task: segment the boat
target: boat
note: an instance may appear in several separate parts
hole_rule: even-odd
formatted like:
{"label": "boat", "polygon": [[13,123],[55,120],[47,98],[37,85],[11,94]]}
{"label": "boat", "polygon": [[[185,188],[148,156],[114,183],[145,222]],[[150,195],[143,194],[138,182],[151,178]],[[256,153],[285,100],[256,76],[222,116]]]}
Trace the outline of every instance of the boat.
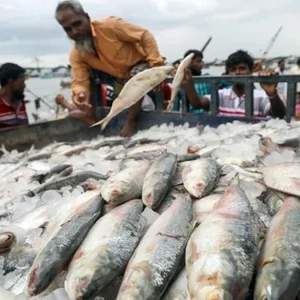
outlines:
{"label": "boat", "polygon": [[[194,80],[200,82],[207,82],[212,84],[212,96],[210,113],[204,114],[197,114],[188,112],[187,107],[186,97],[183,97],[182,112],[168,112],[163,110],[162,92],[157,90],[156,94],[157,100],[157,104],[156,111],[142,111],[137,121],[137,128],[141,130],[150,128],[151,126],[172,123],[175,125],[182,125],[187,123],[191,126],[201,125],[214,127],[237,120],[242,122],[255,123],[267,120],[266,118],[254,118],[253,116],[251,99],[253,94],[253,83],[258,82],[285,82],[289,85],[287,106],[286,121],[290,122],[295,113],[296,85],[293,83],[300,82],[300,75],[286,75],[282,76],[270,77],[248,76],[239,76],[238,80],[245,83],[247,87],[245,112],[246,117],[232,117],[218,115],[218,103],[217,94],[218,84],[223,83],[232,83],[237,80],[237,76],[200,76],[194,77]],[[42,148],[51,143],[55,142],[73,142],[83,140],[89,140],[101,134],[108,136],[118,135],[127,117],[127,112],[122,112],[110,121],[104,132],[101,132],[100,126],[92,127],[79,120],[70,118],[55,119],[15,128],[9,128],[1,130],[0,137],[0,145],[4,145],[7,150],[17,149],[19,151],[24,151],[29,149],[33,145],[37,148]],[[96,110],[96,117],[99,121],[108,114],[110,109],[109,107],[98,106]],[[166,80],[171,81],[171,79]]]}

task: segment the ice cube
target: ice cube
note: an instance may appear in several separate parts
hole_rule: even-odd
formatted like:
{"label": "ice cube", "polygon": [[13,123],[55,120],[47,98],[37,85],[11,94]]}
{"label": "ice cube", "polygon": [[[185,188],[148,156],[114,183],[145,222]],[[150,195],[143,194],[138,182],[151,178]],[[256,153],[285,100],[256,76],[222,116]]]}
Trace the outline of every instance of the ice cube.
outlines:
{"label": "ice cube", "polygon": [[41,199],[43,203],[47,204],[55,202],[60,201],[62,198],[61,194],[57,191],[53,190],[50,190],[46,191],[42,194]]}
{"label": "ice cube", "polygon": [[43,229],[39,228],[35,228],[37,229],[33,229],[28,232],[25,237],[25,243],[30,245],[34,245],[35,243],[35,242],[39,241],[43,232]]}

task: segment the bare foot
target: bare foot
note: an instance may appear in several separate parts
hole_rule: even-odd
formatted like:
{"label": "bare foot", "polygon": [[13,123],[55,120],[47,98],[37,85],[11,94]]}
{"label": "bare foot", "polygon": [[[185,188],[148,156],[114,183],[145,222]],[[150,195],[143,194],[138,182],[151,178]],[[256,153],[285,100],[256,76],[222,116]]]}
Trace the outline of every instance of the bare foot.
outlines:
{"label": "bare foot", "polygon": [[120,136],[123,137],[132,137],[130,136],[134,135],[135,131],[135,125],[136,125],[134,121],[129,121],[128,119],[124,125],[120,133]]}

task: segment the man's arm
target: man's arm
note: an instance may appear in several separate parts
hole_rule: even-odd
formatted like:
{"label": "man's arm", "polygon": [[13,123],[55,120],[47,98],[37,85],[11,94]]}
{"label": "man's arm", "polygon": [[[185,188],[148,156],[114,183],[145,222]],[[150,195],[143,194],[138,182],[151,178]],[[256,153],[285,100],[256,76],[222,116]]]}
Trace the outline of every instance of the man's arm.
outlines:
{"label": "man's arm", "polygon": [[196,109],[200,109],[209,110],[209,106],[210,102],[208,98],[207,97],[199,96],[196,91],[193,83],[193,79],[190,71],[188,70],[185,71],[185,76],[183,81],[183,85],[185,89],[187,98],[190,104]]}
{"label": "man's arm", "polygon": [[85,95],[85,100],[88,104],[90,101],[90,85],[89,68],[87,64],[83,61],[78,50],[74,48],[71,53],[70,56],[70,60],[72,76],[72,99],[75,104],[77,104],[76,101],[79,94],[82,93]]}
{"label": "man's arm", "polygon": [[116,34],[120,40],[124,42],[135,43],[139,43],[146,55],[147,61],[151,67],[163,65],[165,60],[165,58],[160,55],[159,51],[158,46],[155,39],[151,33],[147,30],[141,27],[127,22],[120,18],[116,18],[116,24],[114,28]]}
{"label": "man's arm", "polygon": [[[268,97],[269,101],[271,107],[269,113],[272,116],[276,118],[284,118],[286,111],[285,105],[284,104],[277,92],[277,83],[260,83],[261,87],[266,93]],[[275,72],[271,70],[267,70],[263,72],[261,72],[257,75],[261,76],[265,76],[269,77],[275,75]],[[265,100],[263,103],[263,108],[264,114],[267,114],[266,109],[268,106],[268,104]]]}

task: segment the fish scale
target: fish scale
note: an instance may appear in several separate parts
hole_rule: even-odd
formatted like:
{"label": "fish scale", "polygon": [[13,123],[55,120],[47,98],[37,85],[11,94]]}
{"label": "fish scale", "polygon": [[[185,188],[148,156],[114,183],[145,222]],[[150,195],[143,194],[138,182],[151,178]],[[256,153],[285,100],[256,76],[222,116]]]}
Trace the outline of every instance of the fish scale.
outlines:
{"label": "fish scale", "polygon": [[68,274],[66,280],[65,287],[70,299],[92,299],[96,296],[113,280],[122,273],[141,237],[142,231],[140,220],[143,207],[141,200],[133,200],[122,205],[113,210],[100,219],[93,227],[77,251],[69,267]]}
{"label": "fish scale", "polygon": [[175,200],[173,204],[157,219],[144,236],[129,263],[126,269],[123,281],[118,295],[117,300],[130,299],[136,299],[153,300],[161,297],[170,281],[176,272],[180,261],[185,250],[185,247],[194,224],[192,208],[192,201],[188,195],[184,200],[181,199]]}

